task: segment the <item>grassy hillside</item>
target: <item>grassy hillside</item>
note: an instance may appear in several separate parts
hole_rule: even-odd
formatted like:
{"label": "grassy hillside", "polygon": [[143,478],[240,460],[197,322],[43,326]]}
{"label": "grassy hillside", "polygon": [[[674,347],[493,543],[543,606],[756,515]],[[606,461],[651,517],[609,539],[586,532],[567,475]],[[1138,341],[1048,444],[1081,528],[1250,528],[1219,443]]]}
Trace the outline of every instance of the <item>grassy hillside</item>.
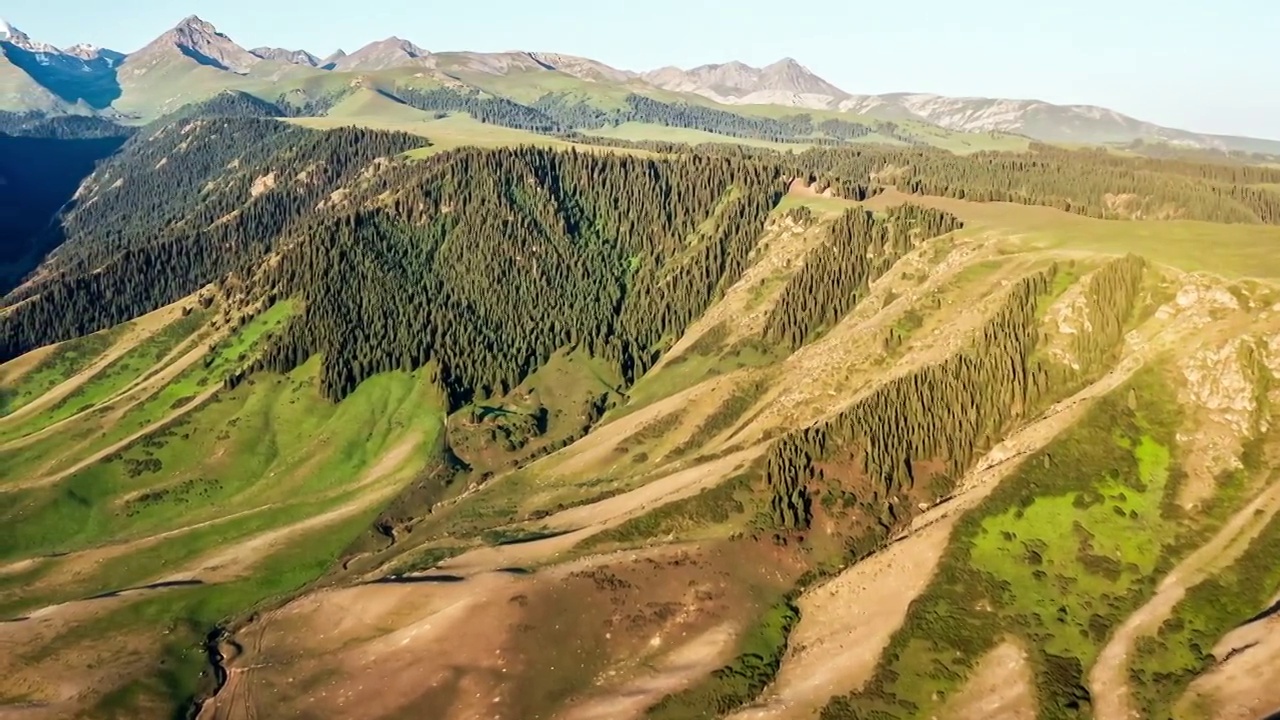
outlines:
{"label": "grassy hillside", "polygon": [[[344,96],[323,118],[183,120],[151,128],[84,187],[86,214],[66,221],[119,229],[110,242],[85,228],[28,295],[9,299],[1,319],[16,357],[0,366],[0,643],[0,708],[49,717],[297,716],[474,718],[583,717],[1061,718],[1212,717],[1235,714],[1240,697],[1273,699],[1269,608],[1280,588],[1273,545],[1280,492],[1275,414],[1280,366],[1276,216],[1266,197],[1240,189],[1275,184],[1262,170],[1040,149],[1035,164],[1005,155],[950,155],[902,145],[753,154],[713,144],[696,152],[657,145],[567,154],[568,141],[443,111],[420,111],[365,87]],[[128,320],[45,347],[26,347],[89,291],[136,311]],[[615,127],[615,138],[700,143],[718,135],[654,124]],[[355,122],[413,134],[306,132]],[[230,128],[257,144],[223,147],[216,136]]]}
{"label": "grassy hillside", "polygon": [[[999,203],[975,203],[939,198],[923,198],[925,204],[954,213],[967,222],[966,232],[978,234],[995,233],[1013,238],[1020,245],[1041,249],[1116,254],[1135,252],[1158,262],[1188,271],[1206,271],[1232,278],[1280,278],[1280,262],[1276,261],[1276,252],[1280,247],[1280,228],[1259,225],[1230,225],[1192,221],[1138,221],[1120,222],[1097,220],[1047,208]],[[889,192],[869,203],[870,207],[885,207],[908,200],[905,196]]]}

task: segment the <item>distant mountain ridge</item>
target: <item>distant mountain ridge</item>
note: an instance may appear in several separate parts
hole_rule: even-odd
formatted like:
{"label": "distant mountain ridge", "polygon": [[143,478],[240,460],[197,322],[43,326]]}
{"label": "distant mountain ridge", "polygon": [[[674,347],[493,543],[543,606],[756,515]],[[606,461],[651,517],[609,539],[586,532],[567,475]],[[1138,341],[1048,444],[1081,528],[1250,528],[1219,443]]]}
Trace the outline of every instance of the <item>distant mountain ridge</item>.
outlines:
{"label": "distant mountain ridge", "polygon": [[704,65],[690,70],[668,67],[642,74],[642,78],[656,86],[673,91],[695,93],[725,104],[771,104],[818,109],[831,109],[848,94],[821,78],[791,58],[785,58],[763,68],[756,68],[737,61],[722,64]]}
{"label": "distant mountain ridge", "polygon": [[1090,105],[1059,105],[1032,99],[962,98],[923,93],[895,93],[876,95],[853,95],[829,83],[789,57],[763,68],[755,68],[736,61],[720,65],[706,65],[688,70],[670,67],[642,74],[642,78],[656,86],[673,91],[693,93],[727,105],[767,104],[868,115],[890,120],[918,120],[959,132],[1009,132],[1048,142],[1125,143],[1139,139],[1221,150],[1276,152],[1280,142],[1191,132],[1142,121],[1109,109]]}
{"label": "distant mountain ridge", "polygon": [[321,66],[321,59],[305,50],[290,50],[279,48],[260,47],[248,51],[261,59],[272,60],[313,67]]}
{"label": "distant mountain ridge", "polygon": [[[917,121],[960,132],[998,132],[1022,135],[1041,141],[1090,144],[1160,142],[1194,148],[1280,154],[1280,141],[1199,133],[1148,123],[1106,108],[1088,105],[1060,105],[1037,100],[942,96],[920,93],[857,95],[837,87],[791,57],[759,68],[737,61],[685,69],[670,66],[646,72],[619,69],[593,59],[551,52],[433,52],[397,36],[370,43],[348,54],[340,50],[324,58],[305,50],[262,47],[247,50],[194,14],[131,55],[83,44],[61,49],[34,39],[0,19],[0,110],[19,112],[76,113],[120,112],[142,118],[153,117],[226,90],[250,87],[268,96],[270,84],[284,84],[276,95],[290,92],[316,74],[374,74],[417,68],[426,76],[448,83],[467,73],[524,79],[521,74],[545,72],[559,73],[623,93],[662,92],[696,96],[724,105],[766,105],[846,113],[893,121]],[[545,87],[531,77],[530,88]]]}
{"label": "distant mountain ridge", "polygon": [[327,68],[339,72],[387,70],[398,67],[418,66],[427,67],[431,65],[430,53],[409,41],[396,37],[391,37],[384,40],[373,42],[354,52],[335,59]]}

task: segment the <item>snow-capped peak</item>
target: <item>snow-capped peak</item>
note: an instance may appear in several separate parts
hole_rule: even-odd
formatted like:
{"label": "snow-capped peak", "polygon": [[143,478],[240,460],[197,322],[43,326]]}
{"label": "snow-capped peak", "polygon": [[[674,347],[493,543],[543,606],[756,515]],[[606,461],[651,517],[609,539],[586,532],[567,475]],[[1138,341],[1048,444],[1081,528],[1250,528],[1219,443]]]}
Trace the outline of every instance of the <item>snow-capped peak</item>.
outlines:
{"label": "snow-capped peak", "polygon": [[48,43],[33,40],[27,35],[16,27],[0,18],[0,41],[8,42],[29,52],[40,54],[56,54],[60,52],[56,47]]}
{"label": "snow-capped peak", "polygon": [[26,37],[18,29],[10,24],[2,18],[0,18],[0,40],[10,40],[21,37]]}

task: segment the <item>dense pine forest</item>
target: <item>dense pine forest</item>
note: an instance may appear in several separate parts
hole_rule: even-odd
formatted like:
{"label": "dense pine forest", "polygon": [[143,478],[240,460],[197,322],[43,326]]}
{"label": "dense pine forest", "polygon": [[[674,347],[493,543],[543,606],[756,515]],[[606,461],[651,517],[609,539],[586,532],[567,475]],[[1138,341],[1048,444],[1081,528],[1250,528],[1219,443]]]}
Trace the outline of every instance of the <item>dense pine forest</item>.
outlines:
{"label": "dense pine forest", "polygon": [[850,210],[831,226],[829,240],[807,259],[804,266],[787,285],[769,317],[764,333],[764,340],[792,349],[800,347],[816,332],[833,326],[852,309],[875,281],[918,242],[954,231],[962,227],[962,222],[948,213],[909,204],[892,209],[884,218],[867,211]]}
{"label": "dense pine forest", "polygon": [[83,140],[107,138],[126,138],[134,132],[132,128],[118,124],[102,117],[73,115],[49,116],[38,113],[17,113],[0,111],[0,135],[23,137],[69,140]]}
{"label": "dense pine forest", "polygon": [[864,124],[835,119],[816,121],[808,114],[796,114],[777,119],[754,116],[681,102],[665,102],[634,93],[625,98],[625,108],[603,109],[564,94],[549,93],[527,106],[502,97],[441,87],[427,90],[404,86],[388,96],[423,111],[449,113],[465,112],[481,122],[540,133],[565,135],[632,122],[638,122],[703,131],[732,137],[790,143],[837,145],[868,136],[878,131],[890,137],[897,135],[896,124],[885,122]]}
{"label": "dense pine forest", "polygon": [[39,278],[10,294],[5,302],[18,305],[4,318],[3,353],[6,358],[39,345],[88,333],[124,321],[182,297],[236,269],[250,268],[276,245],[286,231],[344,184],[356,180],[376,158],[391,157],[423,144],[418,137],[348,128],[325,133],[300,129],[269,119],[196,119],[161,125],[137,134],[83,188],[79,203],[51,230],[68,238],[48,260]]}
{"label": "dense pine forest", "polygon": [[561,347],[580,347],[615,364],[624,378],[633,379],[646,370],[669,343],[743,270],[768,212],[782,194],[782,183],[767,167],[701,157],[655,162],[617,156],[520,150],[454,152],[420,164],[394,166],[374,179],[367,193],[385,198],[384,208],[351,210],[298,232],[303,238],[277,265],[279,291],[304,298],[304,314],[263,358],[266,366],[285,371],[319,351],[325,358],[321,389],[330,397],[341,398],[368,376],[397,367],[414,368],[436,359],[454,402],[511,389]]}
{"label": "dense pine forest", "polygon": [[797,169],[814,173],[843,196],[855,192],[868,177],[912,194],[941,196],[980,202],[997,201],[1046,206],[1081,215],[1107,219],[1191,219],[1217,222],[1280,224],[1280,195],[1251,186],[1256,183],[1280,183],[1280,168],[1230,165],[1116,156],[1104,150],[1070,150],[1037,143],[1028,153],[982,152],[963,157],[932,149],[914,148],[814,149],[797,157]]}
{"label": "dense pine forest", "polygon": [[[846,543],[851,558],[859,558],[878,547],[918,511],[917,503],[929,504],[953,490],[955,481],[1015,422],[1032,415],[1107,367],[1118,347],[1125,324],[1133,311],[1146,264],[1139,258],[1130,256],[1108,263],[1091,277],[1085,292],[1091,332],[1075,337],[1076,367],[1068,367],[1035,354],[1042,338],[1036,308],[1051,290],[1060,268],[1055,265],[1023,279],[1013,286],[967,348],[943,361],[882,385],[834,419],[787,435],[771,447],[766,463],[773,523],[783,533],[805,532],[819,514]],[[951,226],[955,219],[929,213],[924,221],[936,231]]]}
{"label": "dense pine forest", "polygon": [[[398,157],[425,141],[409,135],[349,128],[320,133],[279,123],[279,106],[229,92],[202,105],[203,119],[183,113],[138,132],[86,184],[77,203],[10,259],[34,247],[56,248],[38,277],[7,296],[1,358],[109,326],[165,304],[236,271],[250,277],[261,258],[288,244],[287,262],[273,265],[272,294],[308,296],[307,312],[270,357],[272,367],[285,367],[326,348],[325,394],[338,398],[377,370],[441,360],[452,395],[459,398],[510,388],[560,346],[582,346],[612,361],[627,379],[641,375],[668,343],[745,269],[756,235],[788,176],[806,177],[856,200],[890,185],[913,193],[1040,204],[1097,217],[1182,217],[1231,222],[1280,222],[1280,196],[1249,186],[1280,180],[1280,169],[1138,158],[1037,146],[1029,154],[983,153],[962,157],[930,149],[877,147],[814,149],[792,157],[725,146],[666,150],[660,161],[521,150],[463,150],[416,164]],[[787,288],[767,323],[766,338],[794,348],[847,312],[867,285],[917,240],[958,228],[958,220],[907,206],[884,218],[852,212],[834,226],[831,239]],[[458,102],[489,104],[496,117],[523,105],[441,91],[417,96],[422,105],[454,109]],[[406,304],[348,297],[329,289],[360,286],[420,298]],[[121,138],[98,139],[89,160],[107,154]],[[508,257],[507,273],[477,260]],[[384,247],[377,265],[363,261],[373,247]],[[358,326],[367,339],[338,343]],[[527,297],[543,297],[546,305],[527,306]],[[449,319],[452,312],[466,312],[468,323]],[[484,355],[461,349],[491,347]]]}

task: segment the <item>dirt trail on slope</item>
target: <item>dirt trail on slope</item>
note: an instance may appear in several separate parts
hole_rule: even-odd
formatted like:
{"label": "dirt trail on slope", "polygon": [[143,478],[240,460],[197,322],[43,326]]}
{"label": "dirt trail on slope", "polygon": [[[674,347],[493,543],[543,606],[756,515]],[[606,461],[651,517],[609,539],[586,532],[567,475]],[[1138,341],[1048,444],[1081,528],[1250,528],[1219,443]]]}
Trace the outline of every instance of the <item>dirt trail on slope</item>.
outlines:
{"label": "dirt trail on slope", "polygon": [[981,659],[974,673],[959,694],[949,700],[941,713],[941,717],[959,720],[1036,720],[1038,709],[1034,691],[1035,679],[1024,648],[1013,642],[1004,642]]}
{"label": "dirt trail on slope", "polygon": [[[258,559],[265,557],[288,541],[313,529],[352,517],[390,499],[400,488],[393,483],[374,492],[364,494],[326,512],[286,526],[259,534],[207,555],[181,570],[164,578],[161,582],[179,581],[194,576],[205,584],[226,582],[241,577],[251,570]],[[407,460],[423,439],[421,433],[415,433],[402,441],[366,471],[356,483],[345,490],[349,492],[362,489],[387,478]]]}
{"label": "dirt trail on slope", "polygon": [[0,365],[0,382],[9,383],[16,382],[36,367],[55,349],[57,345],[47,345],[12,359]]}
{"label": "dirt trail on slope", "polygon": [[44,590],[68,584],[92,572],[97,565],[105,561],[147,548],[159,542],[181,536],[199,529],[223,523],[272,508],[275,504],[268,504],[136,539],[106,544],[64,555],[33,557],[0,566],[0,577],[24,571],[44,562],[58,562],[57,572],[48,574],[35,582],[31,587]]}
{"label": "dirt trail on slope", "polygon": [[[302,700],[310,711],[337,718],[370,718],[395,711],[441,682],[457,687],[451,717],[475,717],[491,714],[495,705],[488,692],[495,674],[504,672],[506,660],[492,649],[501,645],[517,607],[509,600],[530,582],[551,581],[562,573],[597,562],[593,557],[529,576],[524,570],[553,560],[585,538],[618,525],[649,510],[692,495],[723,480],[736,469],[754,460],[765,448],[755,447],[664,477],[635,490],[586,506],[565,510],[542,521],[546,527],[566,533],[532,542],[476,549],[442,564],[431,572],[312,593],[263,616],[235,634],[245,652],[228,663],[228,682],[201,710],[201,720],[257,717],[257,687],[288,681],[261,672],[288,672],[291,679],[311,665],[317,674],[340,669],[338,677],[328,676],[324,690],[311,692]],[[695,661],[698,654],[690,650],[682,665]],[[681,663],[673,661],[668,682]],[[483,615],[485,622],[470,621]]]}
{"label": "dirt trail on slope", "polygon": [[[398,488],[392,482],[374,492],[362,495],[325,513],[279,529],[255,535],[205,555],[178,571],[140,585],[41,608],[7,622],[0,622],[0,646],[16,650],[12,653],[0,653],[0,674],[6,675],[5,692],[17,689],[33,697],[54,698],[56,702],[31,707],[37,716],[64,717],[83,709],[75,703],[87,687],[113,687],[122,671],[115,663],[101,662],[102,658],[122,659],[118,636],[107,642],[78,644],[32,664],[25,662],[22,651],[48,646],[70,630],[136,600],[176,588],[211,585],[231,581],[248,573],[259,561],[288,540],[353,515],[390,498]],[[368,487],[393,477],[422,441],[420,432],[404,439],[364,473],[347,491]],[[203,526],[271,507],[265,506],[137,541],[150,544]],[[1,718],[9,708],[0,708]]]}
{"label": "dirt trail on slope", "polygon": [[54,404],[88,382],[104,368],[146,340],[180,316],[182,303],[185,299],[140,317],[129,330],[101,355],[87,367],[43,394],[28,404],[0,419],[0,424],[12,423],[34,414]]}
{"label": "dirt trail on slope", "polygon": [[1097,382],[1049,409],[1042,417],[1012,434],[986,454],[959,483],[957,492],[913,520],[911,528],[895,538],[888,548],[852,566],[832,580],[805,593],[800,599],[801,619],[792,636],[790,648],[775,682],[766,690],[758,703],[731,716],[737,720],[762,720],[766,718],[812,718],[833,696],[860,689],[873,675],[882,652],[905,620],[910,604],[927,588],[949,543],[954,525],[961,515],[984,500],[1019,465],[1016,461],[1044,447],[1080,417],[1090,401],[1115,390],[1142,365],[1141,357],[1130,357]]}
{"label": "dirt trail on slope", "polygon": [[541,522],[544,527],[561,534],[534,542],[478,548],[447,561],[438,566],[439,571],[464,576],[538,564],[553,560],[555,556],[567,551],[585,539],[658,507],[689,497],[717,484],[736,470],[746,466],[764,452],[765,446],[755,446],[706,463],[673,473],[631,491],[588,505],[568,509],[550,516]]}
{"label": "dirt trail on slope", "polygon": [[[389,485],[376,492],[362,495],[328,511],[282,527],[254,535],[208,553],[179,569],[146,581],[143,585],[110,594],[113,598],[177,586],[184,583],[209,585],[230,581],[245,575],[258,561],[296,536],[354,515],[390,498],[399,488]],[[80,573],[75,569],[87,570],[107,559],[120,556],[199,529],[270,509],[279,505],[272,503],[186,526],[136,540],[94,548],[73,554],[74,567],[58,567],[58,580],[75,579]],[[345,493],[361,489],[385,479],[401,466],[421,443],[423,435],[416,433],[403,440],[366,471]],[[66,621],[62,614],[79,604],[101,600],[102,595],[54,605],[29,613],[28,618],[59,616],[60,621]],[[21,570],[40,559],[36,558],[13,564]],[[0,568],[0,572],[9,572],[7,568]]]}
{"label": "dirt trail on slope", "polygon": [[662,657],[646,672],[609,695],[573,703],[559,716],[561,720],[618,720],[642,716],[646,710],[667,696],[685,689],[698,679],[706,676],[723,666],[733,653],[736,636],[734,625],[726,622],[682,644]]}
{"label": "dirt trail on slope", "polygon": [[1118,628],[1100,654],[1089,675],[1090,690],[1094,698],[1094,708],[1096,720],[1127,720],[1140,717],[1139,709],[1132,707],[1128,675],[1130,654],[1139,637],[1155,633],[1185,595],[1187,590],[1210,576],[1217,570],[1231,565],[1243,554],[1251,542],[1280,510],[1280,482],[1273,484],[1244,508],[1237,512],[1217,534],[1178,565],[1161,581],[1153,597]]}
{"label": "dirt trail on slope", "polygon": [[115,453],[123,450],[139,439],[161,428],[170,422],[197,408],[222,389],[220,384],[204,391],[187,403],[168,413],[158,420],[133,433],[125,438],[95,452],[69,467],[51,474],[26,481],[6,484],[0,487],[0,493],[41,487],[54,484],[94,464]]}
{"label": "dirt trail on slope", "polygon": [[792,634],[778,676],[757,704],[729,716],[735,720],[762,720],[766,718],[815,718],[819,710],[834,696],[860,688],[873,674],[882,651],[905,619],[910,603],[926,588],[948,544],[953,520],[936,523],[854,566],[832,580],[804,594],[798,602],[802,618]]}
{"label": "dirt trail on slope", "polygon": [[1194,706],[1183,714],[1191,716],[1211,716],[1217,720],[1257,720],[1261,718],[1273,718],[1280,714],[1280,615],[1275,612],[1280,602],[1278,597],[1273,603],[1270,613],[1233,631],[1223,638],[1213,650],[1220,663],[1193,682],[1180,704]]}
{"label": "dirt trail on slope", "polygon": [[[185,342],[127,386],[95,406],[91,410],[116,406],[103,420],[104,427],[117,422],[131,409],[145,401],[182,373],[207,355],[211,344],[220,337],[215,335],[189,348],[190,342]],[[82,413],[76,413],[38,431],[11,440],[0,445],[0,450],[10,450],[32,443],[81,417]],[[74,454],[92,440],[87,440],[67,450],[67,454]]]}
{"label": "dirt trail on slope", "polygon": [[615,454],[615,448],[650,424],[700,403],[705,396],[720,397],[719,389],[725,382],[734,383],[734,372],[695,385],[646,406],[592,430],[590,434],[566,448],[537,462],[534,466],[556,477],[567,477],[625,462],[627,457]]}

